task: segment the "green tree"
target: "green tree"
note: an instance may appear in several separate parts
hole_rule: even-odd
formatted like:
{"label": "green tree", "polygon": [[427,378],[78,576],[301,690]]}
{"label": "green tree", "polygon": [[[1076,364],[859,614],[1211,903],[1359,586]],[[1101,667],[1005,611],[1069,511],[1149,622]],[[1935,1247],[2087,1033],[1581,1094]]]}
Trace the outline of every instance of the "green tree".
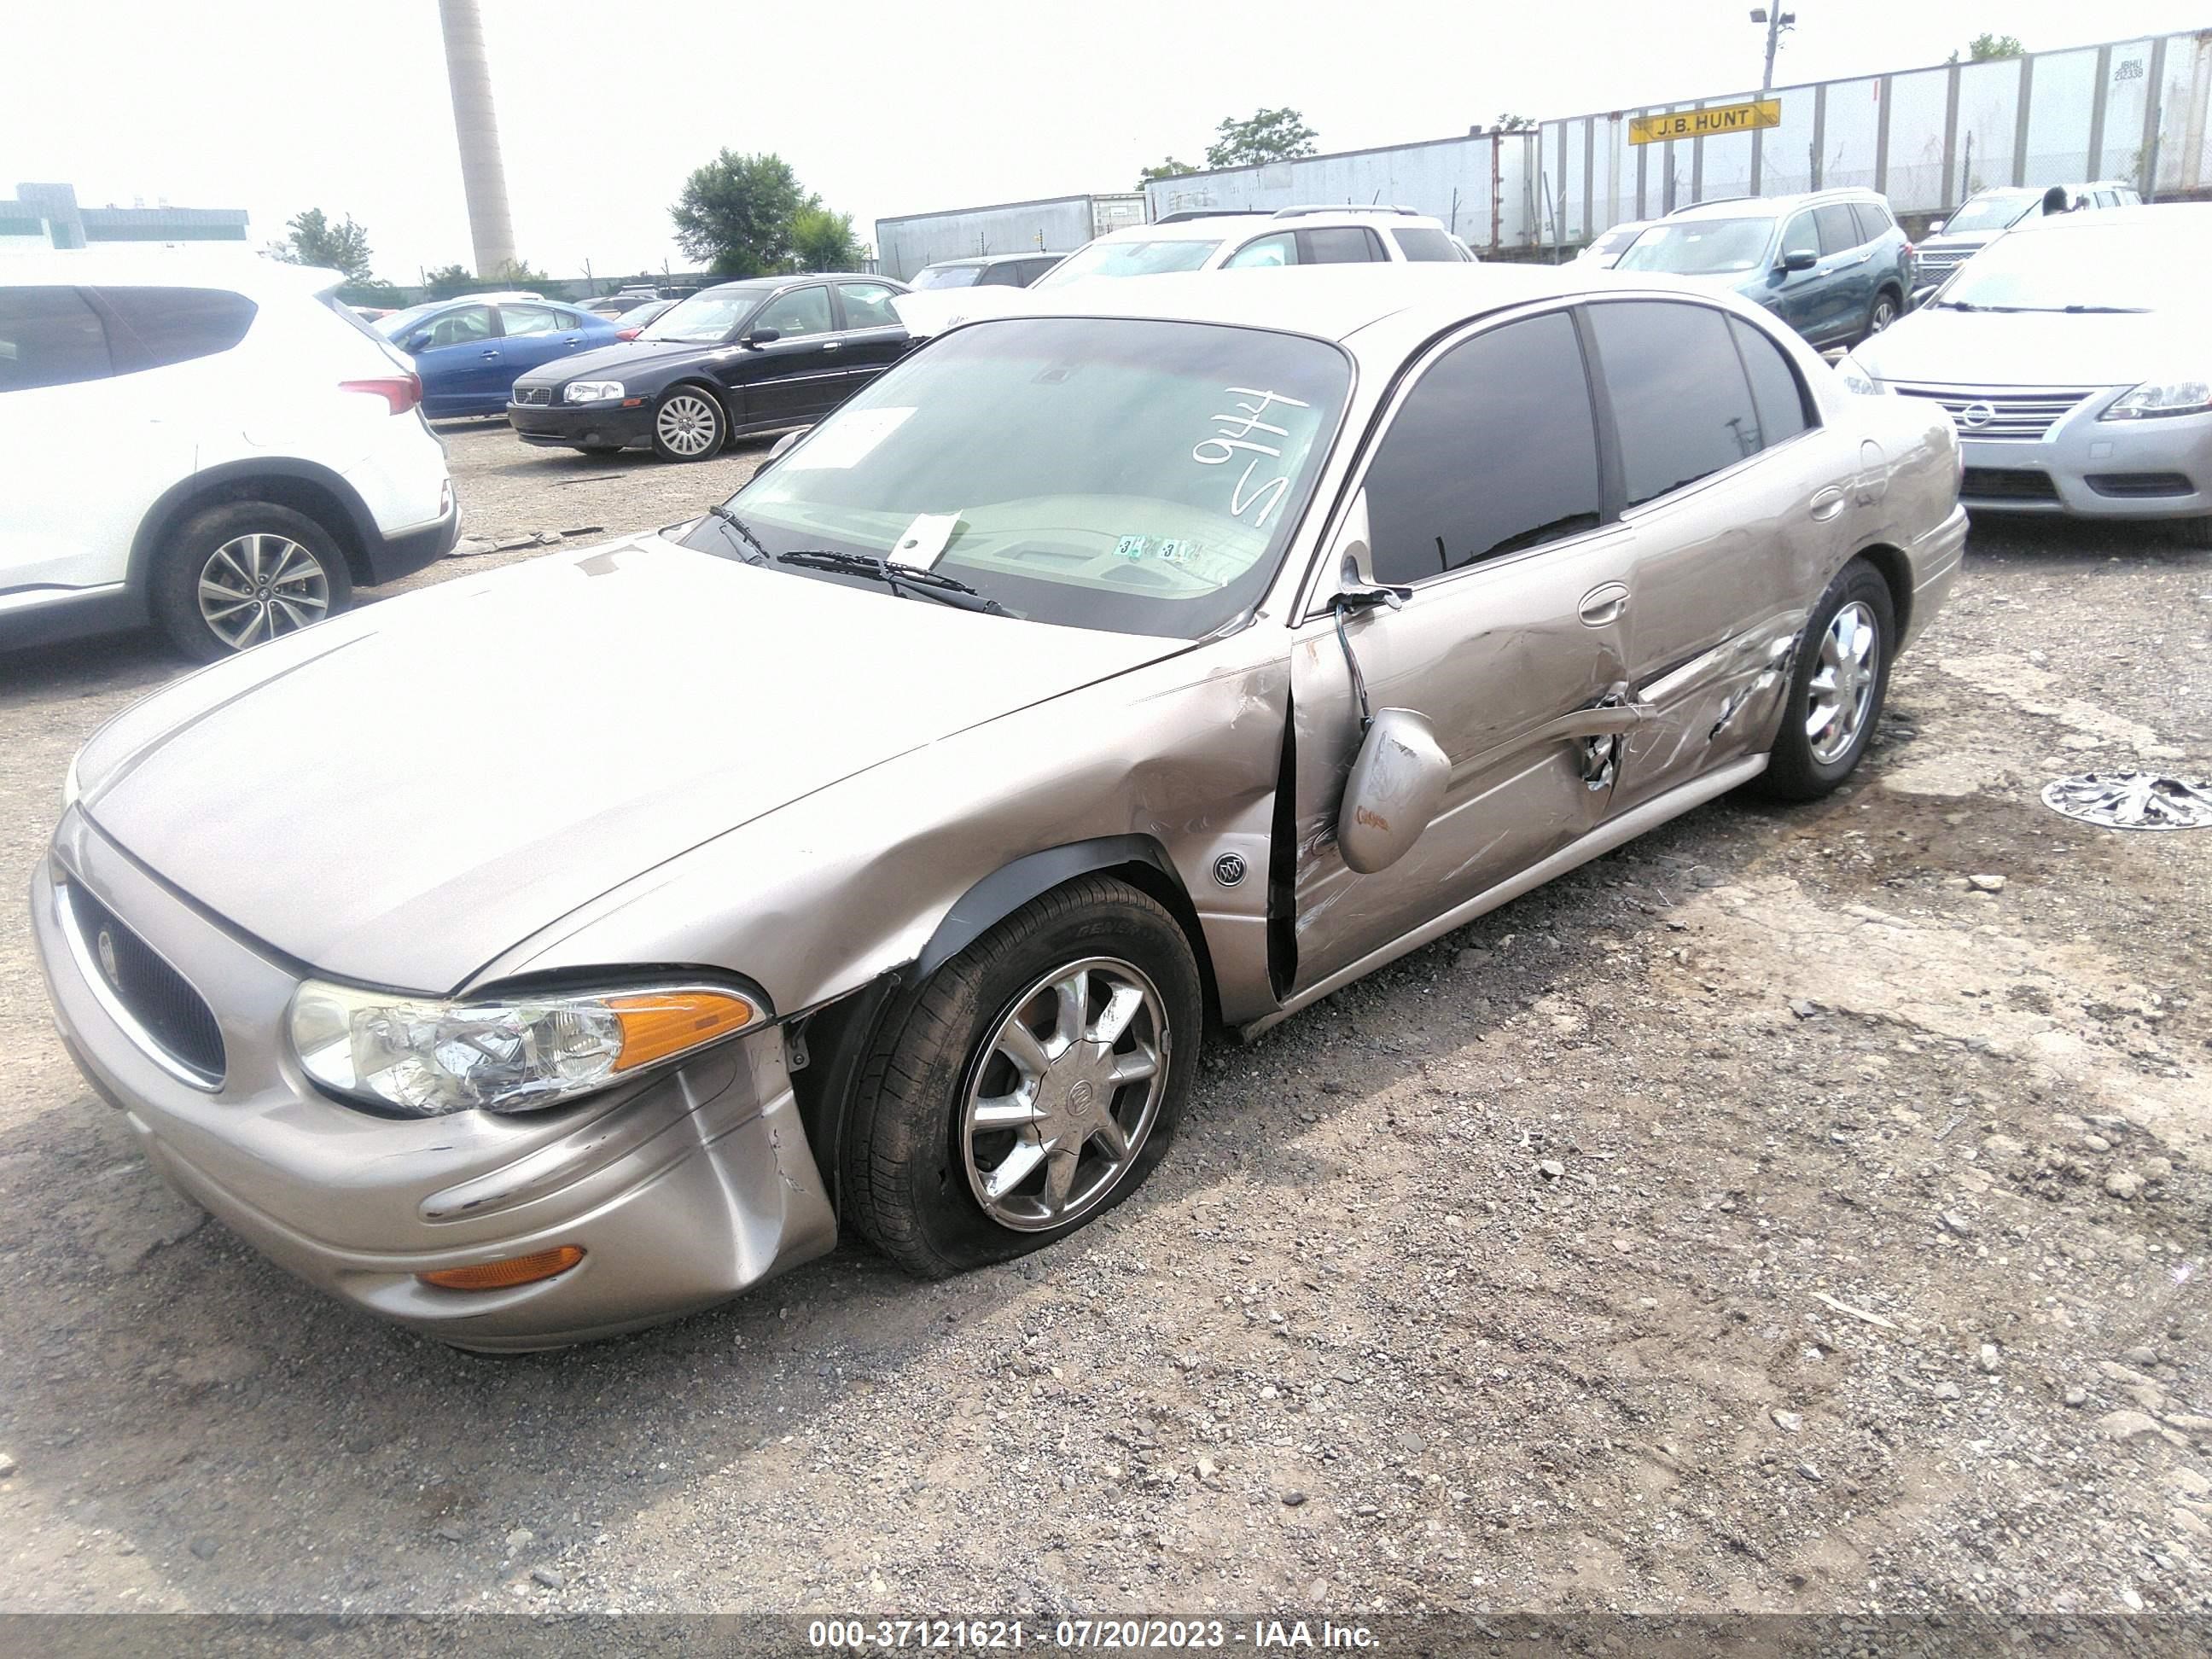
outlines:
{"label": "green tree", "polygon": [[783,268],[793,253],[793,222],[801,210],[818,204],[803,191],[790,165],[774,154],[736,155],[725,148],[714,160],[692,173],[672,211],[678,243],[690,257],[703,261],[716,275],[749,276]]}
{"label": "green tree", "polygon": [[[1984,33],[1977,36],[1967,46],[1967,61],[1975,62],[2016,58],[2025,56],[2025,46],[2017,37]],[[1956,64],[1960,61],[1960,53],[1955,50],[1949,55],[1948,63]]]}
{"label": "green tree", "polygon": [[432,300],[448,299],[470,291],[477,286],[476,279],[467,269],[458,264],[431,270],[424,274],[428,297]]}
{"label": "green tree", "polygon": [[1506,132],[1519,132],[1536,130],[1539,125],[1534,118],[1510,113],[1500,113],[1494,125],[1497,131]]}
{"label": "green tree", "polygon": [[1245,121],[1224,117],[1218,127],[1218,138],[1206,149],[1206,165],[1216,168],[1260,164],[1315,154],[1316,133],[1305,125],[1300,112],[1285,107],[1259,110]]}
{"label": "green tree", "polygon": [[1195,173],[1200,168],[1169,155],[1159,163],[1142,167],[1137,181],[1137,188],[1140,191],[1151,182]]}
{"label": "green tree", "polygon": [[861,249],[854,234],[850,214],[836,214],[811,202],[793,215],[790,234],[794,268],[802,271],[834,272],[864,269]]}
{"label": "green tree", "polygon": [[531,265],[526,260],[517,258],[508,261],[483,280],[489,283],[504,289],[542,289],[550,280],[544,272]]}
{"label": "green tree", "polygon": [[289,234],[285,241],[271,247],[276,258],[289,263],[337,270],[356,283],[373,281],[372,254],[365,229],[349,216],[340,223],[331,224],[319,207],[305,210],[287,222]]}

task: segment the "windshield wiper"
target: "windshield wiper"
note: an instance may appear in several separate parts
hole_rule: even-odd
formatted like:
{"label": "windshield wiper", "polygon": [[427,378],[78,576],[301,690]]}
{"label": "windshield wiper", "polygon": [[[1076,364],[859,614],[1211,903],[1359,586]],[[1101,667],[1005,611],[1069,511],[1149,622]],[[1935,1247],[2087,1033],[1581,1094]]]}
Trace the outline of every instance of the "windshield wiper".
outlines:
{"label": "windshield wiper", "polygon": [[924,568],[885,560],[878,556],[797,548],[775,556],[778,562],[847,574],[872,577],[884,582],[896,595],[927,598],[964,610],[998,615],[1012,615],[998,600],[983,596],[974,587],[957,579]]}
{"label": "windshield wiper", "polygon": [[717,503],[708,507],[708,514],[727,527],[729,531],[753,550],[752,555],[744,558],[744,562],[756,564],[765,563],[770,556],[768,550],[751,532],[743,520],[722,504]]}
{"label": "windshield wiper", "polygon": [[2148,307],[2125,307],[2108,305],[2069,304],[2057,309],[2068,313],[2080,314],[2084,313],[2142,314],[2148,313]]}

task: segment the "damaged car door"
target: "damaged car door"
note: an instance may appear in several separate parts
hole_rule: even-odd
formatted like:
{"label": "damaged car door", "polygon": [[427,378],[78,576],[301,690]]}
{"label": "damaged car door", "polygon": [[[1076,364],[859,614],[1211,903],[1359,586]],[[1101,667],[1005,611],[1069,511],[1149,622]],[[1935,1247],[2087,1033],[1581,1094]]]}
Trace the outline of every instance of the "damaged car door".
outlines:
{"label": "damaged car door", "polygon": [[1595,300],[1585,307],[1620,462],[1623,520],[1636,528],[1638,551],[1626,620],[1633,698],[1646,716],[1631,735],[1614,810],[1630,808],[1764,744],[1785,684],[1788,657],[1822,572],[1839,562],[1850,459],[1843,443],[1818,426],[1814,405],[1788,356],[1759,326],[1693,301]]}
{"label": "damaged car door", "polygon": [[[1337,975],[1423,922],[1540,863],[1602,822],[1618,774],[1623,734],[1638,717],[1626,706],[1627,593],[1638,547],[1634,528],[1611,520],[1583,331],[1572,309],[1562,307],[1460,332],[1433,349],[1401,390],[1368,458],[1293,651],[1296,866],[1290,941],[1278,940],[1279,968],[1297,988]],[[1339,807],[1365,731],[1364,714],[1405,708],[1422,716],[1449,762],[1449,777],[1431,820],[1394,864],[1362,874],[1347,862],[1337,833]]]}

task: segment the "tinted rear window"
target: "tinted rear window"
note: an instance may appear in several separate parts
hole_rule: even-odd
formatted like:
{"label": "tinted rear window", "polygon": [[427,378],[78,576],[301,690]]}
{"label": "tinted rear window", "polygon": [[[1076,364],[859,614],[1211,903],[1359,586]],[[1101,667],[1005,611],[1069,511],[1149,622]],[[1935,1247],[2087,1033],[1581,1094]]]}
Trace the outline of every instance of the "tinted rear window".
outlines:
{"label": "tinted rear window", "polygon": [[1391,233],[1407,260],[1413,262],[1460,262],[1460,255],[1445,232],[1434,228],[1415,227],[1396,229]]}
{"label": "tinted rear window", "polygon": [[100,317],[70,286],[0,288],[0,392],[100,380],[113,373],[106,336]]}
{"label": "tinted rear window", "polygon": [[1725,316],[1717,310],[1685,302],[1605,301],[1589,307],[1608,396],[1620,435],[1628,506],[1649,501],[1735,464],[1762,448],[1760,422]]}
{"label": "tinted rear window", "polygon": [[243,339],[258,312],[256,303],[240,295],[224,289],[162,287],[104,287],[96,291],[99,298],[118,320],[125,336],[114,341],[117,357],[125,371],[160,367],[216,355],[234,347]]}
{"label": "tinted rear window", "polygon": [[1761,331],[1737,318],[1728,320],[1749,380],[1758,417],[1759,447],[1773,447],[1803,431],[1809,423],[1804,389],[1780,347]]}
{"label": "tinted rear window", "polygon": [[1358,227],[1320,227],[1301,232],[1300,264],[1378,262],[1385,257],[1373,234]]}
{"label": "tinted rear window", "polygon": [[1872,241],[1886,236],[1894,223],[1887,210],[1878,204],[1861,202],[1851,204],[1862,241]]}
{"label": "tinted rear window", "polygon": [[1824,256],[1846,251],[1860,245],[1862,238],[1850,204],[1834,204],[1816,208],[1814,216],[1818,229],[1820,252]]}

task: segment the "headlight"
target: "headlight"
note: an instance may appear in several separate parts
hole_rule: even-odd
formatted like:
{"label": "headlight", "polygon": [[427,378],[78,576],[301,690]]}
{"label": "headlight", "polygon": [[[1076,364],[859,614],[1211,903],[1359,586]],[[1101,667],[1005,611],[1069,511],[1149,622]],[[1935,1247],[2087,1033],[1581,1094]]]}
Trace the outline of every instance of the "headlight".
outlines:
{"label": "headlight", "polygon": [[2106,421],[2142,419],[2204,413],[2212,407],[2212,383],[2203,380],[2185,380],[2164,382],[2149,382],[2138,386],[2117,400],[2100,418]]}
{"label": "headlight", "polygon": [[309,1077],[335,1092],[425,1117],[475,1108],[510,1113],[540,1109],[580,1096],[764,1022],[763,1005],[734,989],[695,985],[620,990],[595,994],[526,992],[465,1000],[419,998],[309,980],[295,993],[289,1015],[292,1044]]}
{"label": "headlight", "polygon": [[1836,373],[1841,377],[1849,390],[1859,395],[1875,396],[1891,395],[1887,386],[1875,378],[1855,356],[1846,353],[1834,366]]}
{"label": "headlight", "polygon": [[564,392],[564,401],[573,404],[620,400],[624,395],[623,384],[618,381],[574,381],[568,384]]}

